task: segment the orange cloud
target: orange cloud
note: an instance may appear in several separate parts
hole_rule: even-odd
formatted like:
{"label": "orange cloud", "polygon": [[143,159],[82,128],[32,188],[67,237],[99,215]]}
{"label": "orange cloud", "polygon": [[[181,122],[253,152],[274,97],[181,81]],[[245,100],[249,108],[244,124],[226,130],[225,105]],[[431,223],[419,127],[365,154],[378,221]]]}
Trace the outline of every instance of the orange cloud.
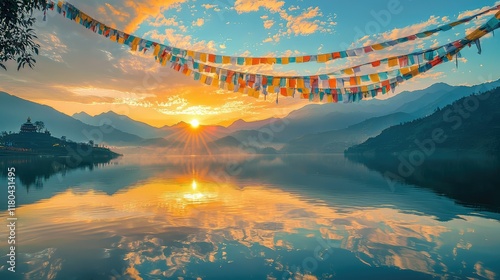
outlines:
{"label": "orange cloud", "polygon": [[193,26],[197,26],[199,27],[203,26],[205,22],[203,18],[199,18],[195,21],[194,20],[192,24]]}
{"label": "orange cloud", "polygon": [[264,23],[264,28],[266,29],[270,29],[274,24],[275,23],[274,20],[265,20]]}
{"label": "orange cloud", "polygon": [[320,21],[318,20],[311,21],[309,20],[322,15],[318,7],[314,8],[310,7],[307,10],[298,16],[288,15],[285,11],[280,14],[283,19],[287,20],[286,28],[288,28],[287,33],[297,35],[308,35],[313,33],[317,31],[319,27]]}
{"label": "orange cloud", "polygon": [[179,24],[176,19],[175,17],[167,18],[164,15],[160,14],[154,21],[149,23],[149,25],[153,27],[170,26],[179,26]]}
{"label": "orange cloud", "polygon": [[280,10],[283,6],[285,3],[284,1],[270,0],[236,0],[234,7],[237,12],[241,14],[242,13],[246,13],[258,11],[261,7],[275,13],[276,12],[280,11]]}
{"label": "orange cloud", "polygon": [[161,12],[165,9],[170,8],[181,3],[185,2],[187,0],[157,0],[143,1],[145,0],[137,1],[127,0],[124,5],[130,10],[129,12],[121,11],[112,6],[111,4],[107,3],[105,5],[107,9],[100,7],[99,6],[98,11],[102,14],[107,14],[106,10],[107,11],[116,16],[119,16],[119,21],[126,24],[124,31],[128,33],[132,33],[137,30],[140,25],[148,18],[155,18],[161,15]]}
{"label": "orange cloud", "polygon": [[212,40],[208,41],[208,42],[204,40],[200,41],[196,41],[191,35],[184,35],[175,33],[175,29],[166,29],[164,34],[160,34],[157,30],[147,31],[144,36],[150,36],[153,40],[158,40],[162,43],[168,41],[172,45],[181,48],[190,49],[196,51],[217,52],[217,48],[215,42]]}

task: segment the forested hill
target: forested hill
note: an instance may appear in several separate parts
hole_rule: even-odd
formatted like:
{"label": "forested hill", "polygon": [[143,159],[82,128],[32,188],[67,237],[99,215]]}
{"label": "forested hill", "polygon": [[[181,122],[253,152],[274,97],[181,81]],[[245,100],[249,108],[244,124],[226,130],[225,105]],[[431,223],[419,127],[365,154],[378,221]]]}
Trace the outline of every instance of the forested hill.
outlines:
{"label": "forested hill", "polygon": [[494,155],[500,155],[500,87],[486,92],[474,94],[458,100],[426,117],[391,127],[385,130],[381,134],[362,143],[346,150],[346,154],[378,155],[389,154],[396,154],[419,150],[429,155],[439,152],[468,153]]}

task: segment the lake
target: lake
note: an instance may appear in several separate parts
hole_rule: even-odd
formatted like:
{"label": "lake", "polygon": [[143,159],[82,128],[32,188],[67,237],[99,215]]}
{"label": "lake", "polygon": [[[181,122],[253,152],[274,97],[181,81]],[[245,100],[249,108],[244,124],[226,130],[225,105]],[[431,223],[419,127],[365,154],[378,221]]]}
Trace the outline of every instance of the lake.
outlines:
{"label": "lake", "polygon": [[[423,279],[446,278],[497,279],[500,274],[500,203],[497,203],[500,192],[484,185],[492,182],[500,170],[495,167],[484,168],[478,163],[467,163],[463,168],[454,164],[453,168],[436,165],[441,176],[423,172],[415,172],[421,180],[391,181],[382,175],[384,170],[377,170],[376,163],[361,164],[347,159],[342,155],[240,156],[204,156],[172,157],[151,154],[129,154],[113,160],[67,166],[64,161],[47,158],[0,159],[2,185],[7,185],[7,167],[16,167],[16,273],[9,272],[6,226],[2,226],[0,247],[3,256],[0,266],[0,279]],[[7,195],[1,195],[1,221],[7,224]],[[465,169],[478,175],[477,180],[457,180]],[[471,165],[492,174],[479,174]]]}

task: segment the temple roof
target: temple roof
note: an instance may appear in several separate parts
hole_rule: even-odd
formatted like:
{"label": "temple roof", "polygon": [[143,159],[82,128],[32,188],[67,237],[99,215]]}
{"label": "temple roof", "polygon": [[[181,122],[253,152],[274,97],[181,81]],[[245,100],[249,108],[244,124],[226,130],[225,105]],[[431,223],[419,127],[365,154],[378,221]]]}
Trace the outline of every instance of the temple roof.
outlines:
{"label": "temple roof", "polygon": [[32,122],[31,124],[31,119],[32,118],[28,117],[27,122],[22,125],[20,129],[21,132],[36,132],[37,128],[36,127]]}

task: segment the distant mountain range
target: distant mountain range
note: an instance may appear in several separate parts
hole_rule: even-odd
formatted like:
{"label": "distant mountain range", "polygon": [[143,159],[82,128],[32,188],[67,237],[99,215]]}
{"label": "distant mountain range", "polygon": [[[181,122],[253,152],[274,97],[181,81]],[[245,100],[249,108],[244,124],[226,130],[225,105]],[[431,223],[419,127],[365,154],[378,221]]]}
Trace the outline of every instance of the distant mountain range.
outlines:
{"label": "distant mountain range", "polygon": [[108,125],[113,127],[124,132],[137,135],[143,138],[158,138],[167,136],[172,132],[167,129],[162,129],[154,127],[145,123],[134,120],[129,117],[124,115],[120,115],[112,111],[109,111],[95,116],[91,116],[84,112],[76,113],[72,115],[72,117],[84,123],[95,126]]}
{"label": "distant mountain range", "polygon": [[[425,89],[411,92],[406,91],[386,100],[372,100],[361,102],[357,104],[347,104],[339,109],[342,113],[335,115],[337,122],[341,122],[348,123],[353,120],[350,116],[357,113],[364,117],[369,116],[362,121],[351,124],[343,128],[323,131],[323,133],[307,133],[290,141],[285,144],[281,151],[285,153],[332,153],[341,152],[353,145],[361,143],[370,137],[376,136],[385,129],[391,126],[414,119],[424,117],[456,100],[474,93],[486,91],[500,86],[500,80],[470,87],[464,86],[452,86],[442,83],[435,84]],[[306,106],[294,114],[303,117],[307,115],[305,111],[312,107]],[[354,110],[350,113],[344,113],[349,108]],[[334,105],[340,104],[332,104],[333,105],[330,109],[334,110]],[[366,103],[363,107],[361,103]]]}
{"label": "distant mountain range", "polygon": [[31,116],[32,122],[39,121],[43,121],[47,129],[56,137],[60,137],[65,136],[69,139],[78,142],[87,142],[92,139],[95,143],[106,143],[114,145],[126,145],[139,143],[145,139],[133,134],[114,129],[106,125],[96,126],[86,124],[54,109],[48,106],[22,99],[4,92],[0,92],[0,131],[13,132],[19,132],[21,125]]}
{"label": "distant mountain range", "polygon": [[[352,104],[309,104],[300,109],[293,111],[284,118],[270,118],[258,121],[249,122],[242,120],[237,120],[227,127],[215,125],[203,125],[198,128],[198,137],[202,137],[204,144],[192,152],[205,153],[207,148],[216,151],[228,151],[239,152],[252,151],[270,153],[277,150],[282,153],[339,153],[350,147],[361,143],[371,137],[377,136],[386,128],[430,115],[438,108],[442,108],[461,98],[477,92],[484,91],[500,86],[500,80],[472,87],[460,86],[450,86],[439,82],[425,89],[411,92],[406,91],[385,100],[374,99]],[[66,136],[70,140],[86,142],[92,140],[96,143],[105,143],[124,146],[147,146],[168,147],[170,151],[182,151],[187,144],[192,127],[184,121],[171,126],[156,127],[134,120],[127,116],[118,114],[112,111],[93,116],[83,112],[68,116],[48,106],[41,105],[0,91],[0,131],[10,131],[17,132],[28,116],[34,121],[42,120],[55,137]]]}
{"label": "distant mountain range", "polygon": [[308,134],[288,142],[281,150],[282,153],[296,154],[313,153],[341,153],[346,149],[356,144],[361,143],[371,137],[378,135],[381,131],[390,126],[414,119],[414,116],[406,113],[398,112],[384,116],[371,118],[343,129],[335,130],[314,134]]}
{"label": "distant mountain range", "polygon": [[346,154],[357,154],[365,156],[371,156],[397,154],[404,154],[406,158],[416,153],[429,157],[444,153],[463,154],[468,153],[476,155],[493,155],[500,156],[500,87],[489,91],[464,97],[441,109],[437,110],[431,115],[385,129],[380,135],[369,139],[363,143],[347,149]]}

